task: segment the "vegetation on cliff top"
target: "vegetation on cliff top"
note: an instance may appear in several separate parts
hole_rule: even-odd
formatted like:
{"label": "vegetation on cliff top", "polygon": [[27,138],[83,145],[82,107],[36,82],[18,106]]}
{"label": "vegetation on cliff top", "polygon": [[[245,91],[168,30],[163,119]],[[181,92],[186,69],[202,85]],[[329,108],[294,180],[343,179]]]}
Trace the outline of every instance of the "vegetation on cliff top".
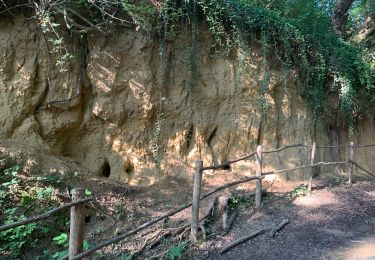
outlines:
{"label": "vegetation on cliff top", "polygon": [[[196,56],[197,50],[196,37],[199,33],[198,24],[205,24],[211,32],[216,50],[225,50],[226,54],[236,57],[240,65],[246,66],[245,60],[252,45],[261,43],[265,64],[270,55],[277,57],[286,72],[298,76],[303,87],[302,92],[311,105],[311,109],[317,122],[328,113],[336,112],[342,120],[339,126],[354,129],[358,119],[369,115],[375,104],[375,61],[374,34],[375,0],[314,0],[310,1],[298,0],[169,0],[162,1],[152,0],[119,0],[115,1],[99,0],[78,0],[74,1],[52,0],[43,1],[16,1],[12,4],[0,3],[2,12],[11,12],[18,8],[28,8],[33,11],[33,15],[43,31],[47,35],[53,51],[61,55],[58,63],[62,64],[71,58],[71,54],[64,48],[64,38],[57,32],[62,29],[81,34],[97,31],[107,34],[116,26],[128,27],[159,35],[161,40],[161,56],[164,41],[174,37],[182,28],[190,27],[190,69],[188,86],[191,91],[195,88],[198,68]],[[334,111],[326,102],[328,96],[338,97],[340,110]],[[267,87],[261,87],[259,91],[260,96],[267,94]],[[260,105],[264,108],[268,105],[261,99]],[[267,63],[263,66],[267,70]]]}

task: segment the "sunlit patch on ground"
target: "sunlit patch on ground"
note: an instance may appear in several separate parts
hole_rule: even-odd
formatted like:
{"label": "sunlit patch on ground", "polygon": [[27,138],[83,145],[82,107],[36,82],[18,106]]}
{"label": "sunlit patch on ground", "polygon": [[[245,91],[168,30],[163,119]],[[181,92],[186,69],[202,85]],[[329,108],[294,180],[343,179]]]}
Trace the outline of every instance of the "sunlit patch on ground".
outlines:
{"label": "sunlit patch on ground", "polygon": [[336,258],[350,260],[356,259],[354,260],[371,260],[375,259],[375,238],[363,238],[361,239],[351,240],[349,245],[347,249],[338,250],[334,252],[331,254],[333,258]]}
{"label": "sunlit patch on ground", "polygon": [[364,239],[355,240],[351,240],[351,245],[348,249],[344,250],[343,260],[344,259],[351,260],[355,259],[368,260],[372,259],[371,260],[375,259],[375,238],[362,238]]}
{"label": "sunlit patch on ground", "polygon": [[300,206],[310,208],[317,208],[325,205],[329,205],[338,204],[339,202],[336,197],[334,193],[330,192],[325,192],[324,197],[320,196],[314,196],[314,194],[296,198],[294,202],[292,203],[296,205],[296,206]]}
{"label": "sunlit patch on ground", "polygon": [[368,196],[374,199],[375,199],[375,191],[365,191],[364,193]]}

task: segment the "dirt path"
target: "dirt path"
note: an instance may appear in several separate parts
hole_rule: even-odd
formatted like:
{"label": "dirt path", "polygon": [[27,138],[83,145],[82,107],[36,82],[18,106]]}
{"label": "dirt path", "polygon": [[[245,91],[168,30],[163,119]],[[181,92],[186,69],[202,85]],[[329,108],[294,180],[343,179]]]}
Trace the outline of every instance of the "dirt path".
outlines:
{"label": "dirt path", "polygon": [[[344,185],[333,187],[328,187],[315,190],[312,194],[289,201],[284,194],[275,193],[265,198],[260,212],[252,214],[241,211],[240,215],[230,233],[224,236],[214,235],[207,241],[199,245],[197,249],[190,253],[186,258],[197,259],[297,259],[375,259],[375,185],[368,183],[358,183],[350,187]],[[290,223],[275,238],[271,238],[268,231],[259,236],[236,247],[222,255],[217,254],[220,249],[230,242],[240,237],[262,228],[268,228],[280,222],[285,218],[289,219]]]}

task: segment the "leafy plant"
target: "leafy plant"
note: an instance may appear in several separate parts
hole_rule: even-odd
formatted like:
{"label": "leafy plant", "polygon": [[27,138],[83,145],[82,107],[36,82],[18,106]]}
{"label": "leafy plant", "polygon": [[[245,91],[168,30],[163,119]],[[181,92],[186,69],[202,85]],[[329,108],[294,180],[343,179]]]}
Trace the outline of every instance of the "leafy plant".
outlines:
{"label": "leafy plant", "polygon": [[238,207],[245,208],[249,207],[252,201],[252,198],[245,196],[234,196],[230,198],[229,203],[230,208],[234,208]]}
{"label": "leafy plant", "polygon": [[65,247],[63,246],[68,246],[68,235],[65,233],[61,233],[61,234],[53,238],[53,240],[57,245],[61,246]]}
{"label": "leafy plant", "polygon": [[120,259],[123,260],[131,260],[134,258],[130,255],[124,254],[120,256]]}
{"label": "leafy plant", "polygon": [[297,186],[296,186],[288,196],[289,199],[293,199],[298,197],[305,196],[307,193],[308,195],[308,186],[304,184],[302,184]]}
{"label": "leafy plant", "polygon": [[[51,259],[60,259],[68,254],[69,251],[67,247],[69,246],[68,235],[67,233],[62,233],[57,236],[53,238],[53,240],[55,243],[57,245],[63,248],[63,250],[55,252],[51,257],[53,258]],[[89,241],[85,240],[83,242],[83,250],[88,250],[90,247]]]}
{"label": "leafy plant", "polygon": [[[29,247],[34,247],[36,242],[37,241],[33,238],[33,234],[39,229],[36,223],[29,224],[17,227],[1,232],[0,233],[0,250],[4,252],[8,257],[13,258],[17,258],[21,253],[24,248]],[[16,208],[10,208],[5,211],[6,219],[5,224],[9,224],[26,219],[25,215],[19,215]]]}
{"label": "leafy plant", "polygon": [[[47,181],[47,177],[42,177],[28,176],[20,170],[20,166],[15,166],[6,169],[0,172],[0,208],[5,219],[5,225],[23,220],[30,216],[26,213],[29,211],[36,215],[40,212],[44,212],[57,203],[57,198],[52,195],[56,192],[54,187],[46,184],[52,183]],[[35,247],[38,240],[47,237],[46,234],[50,231],[50,227],[34,223],[21,226],[0,233],[0,244],[1,256],[11,259],[18,258],[23,253],[26,248],[30,249]]]}
{"label": "leafy plant", "polygon": [[184,241],[183,241],[178,244],[174,246],[169,249],[166,255],[167,259],[172,260],[176,259],[180,259],[182,254],[185,249],[187,243]]}
{"label": "leafy plant", "polygon": [[92,193],[89,189],[85,189],[85,196],[89,196],[93,194]]}

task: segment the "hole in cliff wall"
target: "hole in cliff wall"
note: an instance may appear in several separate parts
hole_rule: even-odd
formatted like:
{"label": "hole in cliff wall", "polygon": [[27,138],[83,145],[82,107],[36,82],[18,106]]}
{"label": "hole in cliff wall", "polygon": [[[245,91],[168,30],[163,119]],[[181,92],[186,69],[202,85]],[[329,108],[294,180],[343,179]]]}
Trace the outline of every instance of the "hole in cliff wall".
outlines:
{"label": "hole in cliff wall", "polygon": [[191,125],[186,135],[186,151],[189,151],[191,149],[191,145],[194,137],[194,125]]}
{"label": "hole in cliff wall", "polygon": [[129,175],[131,175],[134,171],[134,166],[131,164],[127,165],[125,168],[125,172]]}
{"label": "hole in cliff wall", "polygon": [[228,171],[231,170],[231,166],[230,165],[227,165],[223,166],[224,167],[221,169],[226,170]]}
{"label": "hole in cliff wall", "polygon": [[109,177],[111,173],[111,169],[110,164],[106,161],[105,161],[102,166],[101,169],[101,175],[105,177]]}

